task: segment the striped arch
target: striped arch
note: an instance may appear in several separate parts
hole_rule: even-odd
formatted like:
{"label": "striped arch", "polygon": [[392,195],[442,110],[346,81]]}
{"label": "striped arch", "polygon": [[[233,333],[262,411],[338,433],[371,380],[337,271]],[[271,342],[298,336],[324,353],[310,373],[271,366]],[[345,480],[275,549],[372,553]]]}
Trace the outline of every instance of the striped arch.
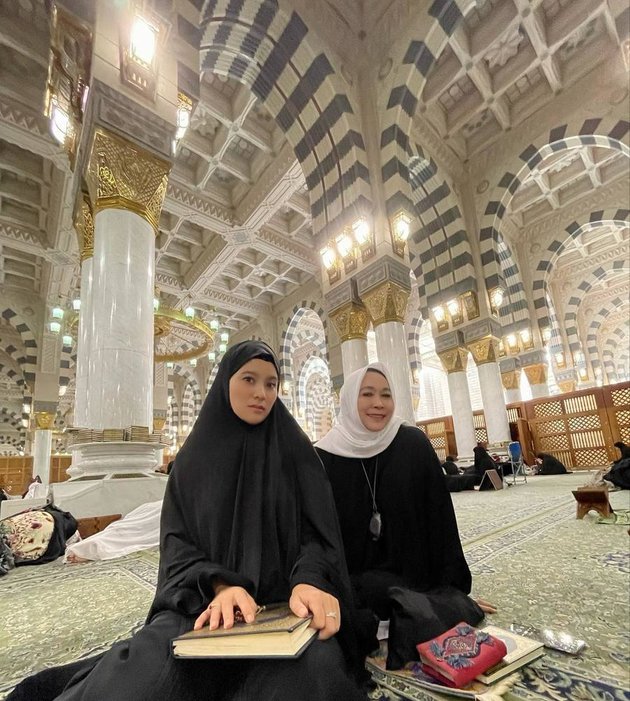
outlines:
{"label": "striped arch", "polygon": [[546,301],[546,290],[553,270],[558,258],[565,250],[569,242],[577,239],[584,233],[603,226],[613,225],[621,226],[630,224],[630,211],[626,209],[611,209],[592,211],[586,219],[571,222],[564,230],[566,235],[552,241],[544,253],[536,268],[533,279],[533,301],[536,312],[537,323],[541,331],[550,325],[549,316]]}
{"label": "striped arch", "polygon": [[422,369],[422,364],[420,344],[420,338],[424,321],[421,317],[414,316],[410,322],[406,324],[407,334],[407,349],[411,372],[415,374]]}
{"label": "striped arch", "polygon": [[323,415],[334,416],[334,405],[332,395],[332,386],[328,364],[321,357],[311,356],[304,364],[300,373],[299,380],[298,395],[299,401],[298,408],[299,416],[303,416],[312,439],[317,440],[324,435],[319,430],[322,424]]}
{"label": "striped arch", "polygon": [[409,178],[411,186],[411,196],[417,217],[414,221],[414,229],[409,241],[409,249],[411,265],[417,280],[421,311],[424,318],[428,318],[428,311],[433,306],[444,303],[452,297],[469,290],[477,291],[473,259],[466,229],[456,198],[447,181],[439,175],[437,166],[431,158],[427,159],[420,145],[412,144],[413,154],[409,161]]}
{"label": "striped arch", "polygon": [[167,424],[169,428],[169,434],[175,437],[176,442],[179,438],[180,432],[179,428],[180,426],[180,408],[178,403],[174,396],[173,397],[167,409]]}
{"label": "striped arch", "polygon": [[26,382],[32,390],[34,386],[37,361],[37,344],[35,336],[29,327],[19,315],[11,308],[0,306],[0,315],[12,326],[20,333],[24,347],[24,355],[21,364]]}
{"label": "striped arch", "polygon": [[568,301],[565,308],[564,325],[569,350],[573,353],[580,348],[580,344],[578,326],[577,320],[579,307],[587,293],[592,290],[597,283],[603,280],[612,273],[620,272],[624,270],[630,271],[630,262],[623,260],[610,261],[590,272],[585,279],[581,281]]}
{"label": "striped arch", "polygon": [[602,365],[598,343],[600,339],[600,328],[605,322],[607,318],[613,314],[625,304],[623,299],[616,297],[605,304],[593,318],[588,326],[587,335],[587,352],[588,358],[594,370],[602,370]]}
{"label": "striped arch", "polygon": [[610,337],[605,341],[604,346],[603,356],[607,358],[610,350],[617,382],[628,380],[628,360],[630,355],[629,334],[629,328],[630,322],[626,321],[624,326],[616,329],[612,333]]}
{"label": "striped arch", "polygon": [[506,241],[501,237],[497,244],[498,258],[507,299],[508,303],[503,303],[499,309],[499,316],[505,333],[517,331],[523,327],[523,321],[529,320],[529,313],[525,291],[519,268]]}
{"label": "striped arch", "polygon": [[209,393],[218,372],[219,367],[219,363],[215,363],[211,371],[208,376],[206,387],[206,394]]}
{"label": "striped arch", "polygon": [[25,382],[25,374],[28,368],[28,362],[23,348],[18,348],[9,340],[5,337],[3,337],[0,329],[0,351],[3,352],[13,360],[19,370],[24,384]]}
{"label": "striped arch", "polygon": [[413,155],[410,145],[411,139],[412,121],[421,98],[429,71],[439,57],[456,27],[465,14],[476,5],[475,0],[432,0],[427,13],[417,11],[412,21],[413,26],[406,29],[414,38],[407,47],[403,55],[393,57],[393,65],[398,66],[386,84],[384,92],[388,103],[384,106],[383,127],[380,138],[381,158],[381,173],[384,186],[387,212],[390,217],[401,209],[411,212],[415,210],[409,173],[409,160]]}
{"label": "striped arch", "polygon": [[279,6],[278,0],[205,0],[201,16],[200,70],[229,77],[248,86],[274,118],[287,137],[303,170],[310,195],[314,231],[319,234],[328,228],[336,232],[361,212],[366,212],[371,197],[367,159],[357,113],[325,53],[316,53],[310,43],[307,26],[295,10],[289,14]]}
{"label": "striped arch", "polygon": [[73,356],[72,351],[72,343],[68,345],[64,344],[63,343],[61,351],[60,362],[59,387],[67,387],[75,373],[74,369],[76,360],[76,355]]}
{"label": "striped arch", "polygon": [[[181,432],[187,434],[191,429],[196,419],[197,413],[195,410],[195,393],[193,384],[189,383],[185,386],[182,398],[182,403],[180,419],[180,426]],[[185,425],[187,429],[183,429]]]}
{"label": "striped arch", "polygon": [[322,307],[320,302],[303,300],[300,304],[295,306],[292,311],[290,317],[286,319],[285,325],[280,346],[280,352],[279,356],[281,377],[281,382],[289,382],[292,378],[292,366],[291,351],[299,323],[306,312],[313,311],[317,314],[323,324],[324,336],[326,340],[325,359],[328,364],[328,343],[327,316]]}
{"label": "striped arch", "polygon": [[0,423],[5,423],[9,424],[12,428],[16,430],[22,434],[24,433],[24,429],[20,415],[15,412],[11,411],[8,408],[4,407],[0,409]]}
{"label": "striped arch", "polygon": [[6,376],[11,380],[19,387],[23,389],[25,386],[25,382],[21,373],[18,372],[13,368],[11,366],[0,363],[0,374],[4,374]]}
{"label": "striped arch", "polygon": [[514,158],[510,167],[501,177],[492,192],[484,212],[480,234],[480,247],[485,284],[488,290],[498,285],[505,285],[498,244],[503,239],[500,229],[510,201],[522,183],[541,161],[551,154],[568,149],[585,146],[597,146],[614,149],[630,155],[627,143],[630,124],[624,121],[614,121],[609,118],[594,118],[583,121],[560,125],[543,135]]}

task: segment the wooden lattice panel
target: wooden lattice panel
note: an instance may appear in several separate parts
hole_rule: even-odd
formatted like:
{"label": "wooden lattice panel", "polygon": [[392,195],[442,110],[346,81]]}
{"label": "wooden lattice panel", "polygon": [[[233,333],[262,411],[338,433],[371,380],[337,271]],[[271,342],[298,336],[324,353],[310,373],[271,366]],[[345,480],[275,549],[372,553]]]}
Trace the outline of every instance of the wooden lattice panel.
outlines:
{"label": "wooden lattice panel", "polygon": [[620,427],[619,433],[620,435],[620,440],[627,444],[630,444],[630,426],[626,426],[624,427]]}
{"label": "wooden lattice panel", "polygon": [[619,426],[630,426],[630,411],[626,411],[620,410],[622,411],[616,411],[617,422]]}
{"label": "wooden lattice panel", "polygon": [[512,407],[507,409],[508,419],[508,421],[512,423],[517,422],[519,415],[518,409],[516,407]]}
{"label": "wooden lattice panel", "polygon": [[534,406],[534,411],[536,418],[542,418],[556,416],[564,414],[561,401],[547,401],[539,403]]}
{"label": "wooden lattice panel", "polygon": [[554,452],[562,450],[569,450],[570,448],[569,438],[567,434],[557,434],[559,435],[541,436],[539,438],[539,443],[541,452]]}
{"label": "wooden lattice panel", "polygon": [[612,391],[611,396],[612,402],[614,407],[630,405],[630,387]]}
{"label": "wooden lattice panel", "polygon": [[434,422],[426,424],[425,428],[427,435],[432,436],[442,435],[445,434],[446,426],[444,421],[440,421],[438,422]]}
{"label": "wooden lattice panel", "polygon": [[581,468],[579,467],[585,468],[607,464],[608,458],[606,449],[602,447],[603,448],[596,448],[589,450],[579,450],[575,451],[575,463],[572,467]]}
{"label": "wooden lattice panel", "polygon": [[478,414],[473,414],[473,425],[475,429],[479,429],[483,428],[484,429],[486,428],[485,415],[482,413]]}
{"label": "wooden lattice panel", "polygon": [[435,445],[434,447],[439,460],[442,462],[444,462],[446,458],[446,452],[444,448],[435,448]]}
{"label": "wooden lattice panel", "polygon": [[572,433],[570,437],[573,447],[577,449],[584,448],[595,448],[605,445],[604,436],[602,431],[582,431],[580,432]]}
{"label": "wooden lattice panel", "polygon": [[582,413],[597,410],[597,406],[596,399],[594,394],[587,394],[564,399],[564,403],[565,413]]}
{"label": "wooden lattice panel", "polygon": [[487,435],[487,431],[485,427],[481,427],[483,428],[475,428],[475,438],[478,443],[481,442],[487,442],[488,439]]}
{"label": "wooden lattice panel", "polygon": [[558,451],[554,451],[553,455],[569,469],[573,468],[575,466],[574,464],[572,452],[568,450],[560,450]]}
{"label": "wooden lattice panel", "polygon": [[585,415],[577,417],[569,417],[567,421],[569,430],[574,431],[593,429],[601,430],[601,420],[598,414],[593,414],[591,415]]}
{"label": "wooden lattice panel", "polygon": [[567,429],[564,420],[554,420],[552,421],[541,421],[538,425],[538,429],[539,435],[545,435],[559,433],[563,432]]}
{"label": "wooden lattice panel", "polygon": [[430,441],[436,451],[439,449],[446,449],[446,436],[437,436],[431,438]]}

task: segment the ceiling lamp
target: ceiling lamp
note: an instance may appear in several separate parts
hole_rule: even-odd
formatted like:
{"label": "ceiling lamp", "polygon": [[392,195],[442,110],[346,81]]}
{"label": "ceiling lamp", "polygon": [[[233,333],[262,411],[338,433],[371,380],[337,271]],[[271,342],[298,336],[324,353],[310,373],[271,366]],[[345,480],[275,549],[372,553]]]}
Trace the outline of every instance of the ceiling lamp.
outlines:
{"label": "ceiling lamp", "polygon": [[187,319],[193,319],[195,316],[195,312],[194,308],[190,305],[188,305],[184,310],[184,315],[185,315]]}
{"label": "ceiling lamp", "polygon": [[445,321],[446,315],[446,311],[442,305],[438,305],[432,309],[433,316],[438,323]]}
{"label": "ceiling lamp", "polygon": [[503,303],[504,297],[504,289],[500,287],[496,287],[489,291],[489,298],[492,311],[497,315],[499,314],[499,309]]}
{"label": "ceiling lamp", "polygon": [[410,229],[411,219],[404,211],[400,211],[394,218],[392,222],[392,235],[394,252],[401,257],[404,257],[405,251],[405,246],[410,234]]}
{"label": "ceiling lamp", "polygon": [[193,359],[190,359],[189,363],[191,367],[196,367],[197,363],[197,359],[195,358],[191,358]]}
{"label": "ceiling lamp", "polygon": [[512,333],[507,336],[506,339],[507,344],[511,352],[512,351],[518,350],[518,343],[517,339],[516,334]]}
{"label": "ceiling lamp", "polygon": [[220,339],[221,343],[226,344],[229,342],[229,333],[225,331],[220,334]]}
{"label": "ceiling lamp", "polygon": [[218,331],[220,326],[219,321],[216,319],[212,319],[209,324],[210,328],[214,331]]}
{"label": "ceiling lamp", "polygon": [[451,318],[453,325],[456,325],[463,322],[463,316],[461,304],[459,298],[454,298],[446,302],[446,307]]}
{"label": "ceiling lamp", "polygon": [[73,338],[70,334],[67,334],[63,335],[62,340],[63,346],[71,347],[73,343]]}
{"label": "ceiling lamp", "polygon": [[352,224],[352,229],[355,241],[359,246],[363,246],[371,242],[371,234],[369,225],[366,218],[361,217]]}
{"label": "ceiling lamp", "polygon": [[225,343],[220,343],[219,346],[219,352],[221,353],[225,353],[227,349],[227,344]]}
{"label": "ceiling lamp", "polygon": [[216,352],[214,351],[212,351],[208,353],[208,360],[212,363],[216,362]]}
{"label": "ceiling lamp", "polygon": [[551,340],[552,334],[552,330],[550,326],[547,326],[543,328],[542,333],[542,338],[545,343],[547,343]]}
{"label": "ceiling lamp", "polygon": [[72,300],[72,307],[74,311],[80,311],[81,306],[81,302],[80,298],[76,298]]}
{"label": "ceiling lamp", "polygon": [[132,23],[130,34],[130,58],[138,63],[147,67],[151,66],[155,57],[158,31],[156,27],[151,24],[140,15],[136,15]]}
{"label": "ceiling lamp", "polygon": [[556,352],[554,357],[555,357],[556,364],[559,368],[563,368],[566,364],[564,352],[563,351],[560,351]]}

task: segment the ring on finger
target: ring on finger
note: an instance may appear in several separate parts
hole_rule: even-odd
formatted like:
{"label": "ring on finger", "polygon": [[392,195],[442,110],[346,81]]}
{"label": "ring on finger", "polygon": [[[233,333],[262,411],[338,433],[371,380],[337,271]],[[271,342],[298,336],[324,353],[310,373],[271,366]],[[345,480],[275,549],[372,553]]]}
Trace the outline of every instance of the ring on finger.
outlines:
{"label": "ring on finger", "polygon": [[328,617],[335,619],[337,618],[337,613],[334,611],[328,611],[330,612],[326,612],[325,616]]}

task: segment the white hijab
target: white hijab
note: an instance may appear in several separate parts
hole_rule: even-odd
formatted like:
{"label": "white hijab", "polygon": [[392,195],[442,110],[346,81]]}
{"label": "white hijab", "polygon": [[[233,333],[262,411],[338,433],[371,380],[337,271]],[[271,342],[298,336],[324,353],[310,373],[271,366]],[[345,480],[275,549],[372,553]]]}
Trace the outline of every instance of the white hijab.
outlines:
{"label": "white hijab", "polygon": [[357,458],[369,458],[382,452],[388,447],[395,437],[401,424],[405,423],[404,419],[393,414],[386,426],[381,431],[372,431],[367,429],[362,422],[358,410],[357,403],[362,382],[368,370],[373,369],[383,374],[387,380],[392,393],[395,408],[395,400],[394,389],[389,371],[383,363],[376,362],[360,369],[349,375],[341,389],[340,398],[340,410],[337,424],[319,441],[314,445],[330,453],[344,457]]}

